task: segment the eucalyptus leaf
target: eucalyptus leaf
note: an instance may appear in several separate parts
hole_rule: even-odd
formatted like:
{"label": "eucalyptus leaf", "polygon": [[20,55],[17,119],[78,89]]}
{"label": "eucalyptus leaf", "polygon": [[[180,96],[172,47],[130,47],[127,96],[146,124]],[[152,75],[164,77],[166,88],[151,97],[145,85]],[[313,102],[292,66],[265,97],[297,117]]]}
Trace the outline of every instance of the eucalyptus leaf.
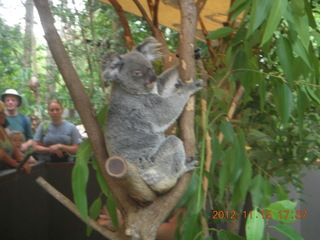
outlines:
{"label": "eucalyptus leaf", "polygon": [[298,16],[302,16],[306,14],[305,8],[305,4],[304,0],[291,0],[292,5],[291,3],[292,9],[294,14]]}
{"label": "eucalyptus leaf", "polygon": [[290,223],[296,221],[296,217],[295,219],[296,214],[295,210],[297,203],[289,200],[284,200],[280,201],[273,203],[266,207],[266,211],[267,210],[271,211],[272,219],[276,220],[283,223]]}
{"label": "eucalyptus leaf", "polygon": [[117,214],[117,207],[116,202],[112,195],[108,195],[110,196],[108,197],[106,206],[108,210],[109,215],[111,219],[113,226],[117,229],[119,229],[119,224]]}
{"label": "eucalyptus leaf", "polygon": [[84,140],[80,145],[78,149],[78,155],[77,153],[76,163],[72,171],[72,187],[74,200],[77,207],[82,217],[86,219],[88,218],[88,205],[86,192],[86,188],[89,176],[89,172],[88,163],[92,150],[91,146],[88,140]]}
{"label": "eucalyptus leaf", "polygon": [[[102,206],[102,202],[100,197],[96,199],[91,205],[89,210],[90,216],[92,219],[96,220],[99,216]],[[88,237],[91,233],[93,229],[88,224],[87,226],[87,235]]]}
{"label": "eucalyptus leaf", "polygon": [[309,48],[310,40],[310,35],[309,28],[306,28],[306,26],[309,26],[308,18],[307,15],[298,15],[294,14],[294,25],[300,38],[303,45],[308,52]]}
{"label": "eucalyptus leaf", "polygon": [[276,109],[283,123],[288,123],[292,109],[293,100],[293,96],[291,90],[286,84],[279,82],[275,84],[273,93]]}
{"label": "eucalyptus leaf", "polygon": [[265,225],[263,217],[257,210],[258,209],[254,209],[250,215],[249,213],[247,218],[246,225],[246,240],[259,240],[263,239],[264,229],[264,225]]}
{"label": "eucalyptus leaf", "polygon": [[263,45],[270,40],[277,28],[281,20],[287,9],[288,1],[289,0],[272,0],[272,5],[269,16],[267,20],[265,32],[262,40],[261,45]]}
{"label": "eucalyptus leaf", "polygon": [[303,239],[297,231],[292,227],[288,225],[282,224],[280,224],[276,226],[270,226],[275,229],[284,235],[289,240],[303,240]]}
{"label": "eucalyptus leaf", "polygon": [[229,231],[223,231],[227,237],[227,240],[246,240],[244,237],[237,235]]}
{"label": "eucalyptus leaf", "polygon": [[96,172],[96,177],[99,184],[101,190],[106,197],[110,196],[110,193],[109,188],[101,170],[98,165],[97,160],[94,156],[92,163],[92,165]]}
{"label": "eucalyptus leaf", "polygon": [[219,29],[218,29],[208,34],[207,38],[212,40],[213,39],[217,39],[224,38],[228,36],[233,32],[236,31],[233,28],[229,27],[224,27]]}
{"label": "eucalyptus leaf", "polygon": [[260,206],[263,198],[264,198],[263,187],[264,180],[262,176],[263,175],[257,174],[252,180],[250,188],[250,191],[252,198],[253,205],[258,206]]}
{"label": "eucalyptus leaf", "polygon": [[308,99],[307,95],[304,90],[299,90],[297,93],[297,109],[298,113],[299,131],[299,135],[302,140],[303,136],[303,132],[304,126],[303,126],[305,111],[307,110],[308,104]]}
{"label": "eucalyptus leaf", "polygon": [[311,87],[307,86],[306,89],[309,96],[315,103],[320,104],[320,99],[315,91],[317,90]]}
{"label": "eucalyptus leaf", "polygon": [[295,79],[294,75],[294,71],[292,68],[294,60],[293,51],[291,45],[289,41],[286,37],[281,36],[277,41],[276,44],[276,50],[279,58],[280,64],[283,70],[286,77],[291,85],[292,85]]}
{"label": "eucalyptus leaf", "polygon": [[230,122],[226,121],[223,121],[221,125],[221,131],[223,135],[228,142],[233,142],[234,140],[234,135],[233,128]]}
{"label": "eucalyptus leaf", "polygon": [[267,1],[253,0],[252,8],[250,18],[249,27],[246,38],[250,37],[254,32],[267,18],[270,12],[271,7],[272,5],[272,1]]}
{"label": "eucalyptus leaf", "polygon": [[251,0],[236,0],[236,2],[235,0],[229,10],[229,13],[236,11],[238,8],[242,9],[243,5],[247,5],[245,4],[250,3],[253,1]]}

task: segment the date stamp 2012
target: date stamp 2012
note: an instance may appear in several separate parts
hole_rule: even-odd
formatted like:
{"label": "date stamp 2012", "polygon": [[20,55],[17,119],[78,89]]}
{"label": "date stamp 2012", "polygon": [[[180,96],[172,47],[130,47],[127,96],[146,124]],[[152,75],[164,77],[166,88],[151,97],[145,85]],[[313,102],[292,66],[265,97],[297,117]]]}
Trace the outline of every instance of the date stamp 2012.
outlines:
{"label": "date stamp 2012", "polygon": [[[274,217],[278,219],[305,219],[307,216],[308,211],[304,210],[290,211],[285,211],[287,210],[281,211],[276,212],[268,210],[266,211],[260,211],[261,217],[264,219],[270,219]],[[251,219],[255,217],[258,218],[258,216],[253,216],[252,211],[245,211],[241,212],[233,211],[215,211],[216,210],[212,211],[212,215],[213,213],[212,219],[227,219],[234,220],[240,218],[246,219],[250,218]]]}

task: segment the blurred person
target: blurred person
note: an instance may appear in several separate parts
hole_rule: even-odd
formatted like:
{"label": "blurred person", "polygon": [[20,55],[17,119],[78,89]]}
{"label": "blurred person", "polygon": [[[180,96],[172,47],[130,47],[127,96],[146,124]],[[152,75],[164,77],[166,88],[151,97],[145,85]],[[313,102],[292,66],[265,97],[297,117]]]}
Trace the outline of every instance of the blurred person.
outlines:
{"label": "blurred person", "polygon": [[78,130],[75,125],[66,121],[62,119],[63,109],[62,105],[59,101],[54,99],[49,102],[48,107],[48,113],[51,119],[51,122],[44,122],[40,124],[35,134],[33,147],[35,152],[39,154],[39,160],[43,160],[49,162],[66,162],[70,161],[72,155],[76,155],[78,147],[81,142],[81,136]]}
{"label": "blurred person", "polygon": [[[19,162],[23,160],[23,156],[20,153],[18,149],[14,146],[10,140],[8,135],[5,129],[8,125],[8,121],[6,120],[5,109],[5,105],[1,100],[0,103],[0,170],[2,170],[10,168],[14,168],[19,166]],[[29,163],[25,163],[23,166],[24,170],[28,173],[32,172],[31,171],[31,167],[27,164]]]}
{"label": "blurred person", "polygon": [[19,107],[21,106],[22,102],[22,98],[21,96],[16,90],[12,89],[7,89],[1,96],[1,100],[5,103],[6,109],[7,120],[9,123],[9,127],[8,127],[10,131],[14,131],[15,130],[23,133],[25,137],[26,141],[23,143],[21,145],[20,151],[25,152],[28,148],[32,146],[33,144],[32,137],[33,139],[33,133],[31,121],[28,117],[20,113],[19,112]]}
{"label": "blurred person", "polygon": [[[9,138],[14,146],[18,149],[21,149],[21,145],[25,142],[25,138],[23,134],[21,132],[17,131],[11,131],[9,134]],[[30,156],[27,162],[30,164],[36,163],[36,160],[31,156]],[[26,155],[22,152],[20,152],[23,157]]]}

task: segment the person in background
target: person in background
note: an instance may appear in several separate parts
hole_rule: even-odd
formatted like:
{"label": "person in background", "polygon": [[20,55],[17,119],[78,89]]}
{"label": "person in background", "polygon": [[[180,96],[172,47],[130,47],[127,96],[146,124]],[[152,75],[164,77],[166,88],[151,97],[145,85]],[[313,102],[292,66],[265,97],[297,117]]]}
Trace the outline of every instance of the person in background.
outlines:
{"label": "person in background", "polygon": [[[11,131],[9,134],[9,138],[14,146],[18,149],[21,149],[21,145],[25,142],[25,138],[23,134],[21,132],[17,131]],[[31,156],[30,156],[28,161],[26,161],[30,164],[36,163],[36,160]],[[25,154],[22,152],[20,152],[24,158]]]}
{"label": "person in background", "polygon": [[21,96],[16,90],[12,89],[7,89],[1,96],[1,100],[5,103],[6,109],[7,120],[9,123],[8,129],[11,131],[15,130],[23,133],[25,137],[26,141],[21,145],[21,147],[20,151],[24,152],[28,150],[27,149],[33,145],[33,141],[32,140],[33,136],[33,132],[31,123],[30,118],[20,113],[18,108],[21,106],[22,102],[22,98]]}
{"label": "person in background", "polygon": [[[9,138],[5,129],[7,127],[8,123],[4,110],[5,110],[5,105],[1,100],[0,103],[0,170],[17,167],[19,166],[19,162],[23,160],[23,158],[19,151],[12,143]],[[31,167],[27,164],[29,163],[25,163],[23,166],[24,170],[28,173],[32,172],[31,171]]]}
{"label": "person in background", "polygon": [[72,155],[76,155],[78,147],[81,142],[81,137],[79,132],[75,125],[66,121],[62,119],[63,109],[62,104],[57,100],[51,100],[48,105],[48,113],[51,119],[51,122],[44,122],[40,124],[35,134],[33,147],[35,152],[39,154],[39,160],[43,160],[49,162],[69,162]]}

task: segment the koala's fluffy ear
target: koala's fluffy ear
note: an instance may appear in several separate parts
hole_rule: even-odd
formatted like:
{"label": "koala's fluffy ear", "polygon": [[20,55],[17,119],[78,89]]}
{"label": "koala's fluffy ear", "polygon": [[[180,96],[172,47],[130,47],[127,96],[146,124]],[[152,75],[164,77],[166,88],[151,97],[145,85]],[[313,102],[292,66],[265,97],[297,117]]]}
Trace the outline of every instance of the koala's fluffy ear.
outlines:
{"label": "koala's fluffy ear", "polygon": [[143,42],[136,46],[134,50],[139,52],[145,56],[149,61],[152,61],[162,56],[161,51],[160,53],[160,48],[162,44],[157,41],[154,37],[147,37]]}
{"label": "koala's fluffy ear", "polygon": [[123,65],[123,61],[119,53],[118,53],[114,51],[109,51],[111,52],[107,52],[101,60],[102,77],[105,79],[110,79],[110,80],[114,79],[117,74],[118,74],[120,70]]}

